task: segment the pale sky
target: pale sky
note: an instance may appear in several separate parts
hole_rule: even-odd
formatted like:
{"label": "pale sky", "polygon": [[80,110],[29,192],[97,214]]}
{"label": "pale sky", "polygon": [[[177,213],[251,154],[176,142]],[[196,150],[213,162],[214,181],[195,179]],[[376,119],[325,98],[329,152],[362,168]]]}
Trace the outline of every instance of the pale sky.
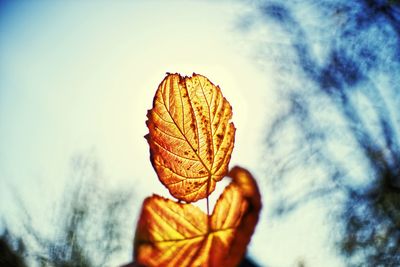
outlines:
{"label": "pale sky", "polygon": [[[11,221],[19,221],[10,188],[16,188],[39,224],[47,225],[48,211],[62,191],[69,171],[71,157],[78,153],[94,150],[104,172],[113,186],[132,187],[139,202],[154,193],[169,196],[157,178],[149,159],[148,145],[143,136],[148,132],[145,123],[147,110],[151,108],[154,93],[167,72],[178,72],[189,76],[194,72],[207,76],[214,84],[218,84],[233,108],[233,121],[237,129],[235,146],[230,166],[239,165],[246,167],[256,176],[263,194],[264,208],[249,249],[249,254],[260,266],[294,266],[301,259],[309,266],[342,266],[328,246],[328,221],[321,206],[314,205],[289,216],[284,223],[270,220],[268,206],[273,196],[266,183],[262,167],[262,143],[269,113],[274,112],[274,69],[267,71],[255,63],[251,53],[252,38],[244,36],[235,28],[242,13],[248,8],[238,2],[186,1],[116,1],[112,2],[78,1],[19,1],[2,4],[0,15],[0,212]],[[131,248],[127,248],[127,257],[119,259],[121,264],[130,260]],[[135,213],[132,222],[137,220]]]}

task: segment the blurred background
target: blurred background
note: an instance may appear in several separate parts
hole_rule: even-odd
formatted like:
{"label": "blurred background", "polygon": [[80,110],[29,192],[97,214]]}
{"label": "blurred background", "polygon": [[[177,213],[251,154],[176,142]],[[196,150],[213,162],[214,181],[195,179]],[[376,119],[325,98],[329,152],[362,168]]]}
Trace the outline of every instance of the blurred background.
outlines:
{"label": "blurred background", "polygon": [[[158,85],[169,71],[189,75],[194,72],[204,75],[220,87],[233,108],[233,120],[237,129],[235,146],[230,166],[240,165],[249,169],[257,178],[264,204],[259,223],[248,248],[246,266],[400,266],[400,3],[394,0],[320,1],[297,0],[287,1],[44,1],[0,1],[0,266],[119,266],[132,261],[134,229],[143,199],[155,193],[168,197],[168,192],[159,182],[150,162],[147,141],[142,137],[148,132],[144,121]],[[205,202],[196,204],[205,210]],[[221,182],[216,192],[224,190]]]}

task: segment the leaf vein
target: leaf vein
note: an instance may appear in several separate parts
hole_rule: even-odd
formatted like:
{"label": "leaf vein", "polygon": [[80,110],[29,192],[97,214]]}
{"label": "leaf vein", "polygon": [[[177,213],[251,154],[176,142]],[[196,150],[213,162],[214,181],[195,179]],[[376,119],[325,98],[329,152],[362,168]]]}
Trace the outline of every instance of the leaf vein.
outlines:
{"label": "leaf vein", "polygon": [[181,155],[175,153],[171,151],[164,147],[156,141],[154,140],[152,140],[156,145],[164,150],[169,153],[177,157],[188,160],[195,161],[197,162],[197,160],[195,159],[185,157]]}

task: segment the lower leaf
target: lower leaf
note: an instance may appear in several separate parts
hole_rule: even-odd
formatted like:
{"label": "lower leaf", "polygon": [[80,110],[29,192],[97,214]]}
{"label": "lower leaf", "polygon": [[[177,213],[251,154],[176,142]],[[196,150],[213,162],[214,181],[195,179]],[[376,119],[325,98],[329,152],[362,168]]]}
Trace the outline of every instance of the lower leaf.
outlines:
{"label": "lower leaf", "polygon": [[137,226],[134,244],[134,253],[136,264],[147,266],[207,266],[211,267],[222,266],[236,266],[243,257],[258,220],[261,204],[261,197],[255,180],[248,171],[240,167],[234,167],[228,175],[233,179],[221,195],[216,204],[212,215],[208,216],[198,208],[190,204],[184,204],[175,202],[156,195],[148,198],[144,201],[139,221]]}

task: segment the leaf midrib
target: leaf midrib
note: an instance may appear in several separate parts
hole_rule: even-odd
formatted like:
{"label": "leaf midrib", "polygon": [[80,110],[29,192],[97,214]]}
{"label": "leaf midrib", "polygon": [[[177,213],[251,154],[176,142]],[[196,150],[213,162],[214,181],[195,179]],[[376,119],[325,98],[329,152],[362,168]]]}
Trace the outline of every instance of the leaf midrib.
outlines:
{"label": "leaf midrib", "polygon": [[[186,136],[182,131],[170,112],[165,102],[164,96],[165,96],[163,92],[162,97],[162,103],[167,111],[168,114],[176,127],[185,140],[197,157],[198,159],[209,174],[209,176],[210,178],[212,174],[210,169],[209,169],[196,151],[196,150],[192,145],[189,141]],[[192,105],[190,104],[191,111],[192,111],[194,115],[194,111]],[[184,115],[184,107],[182,104],[182,112]],[[185,83],[185,88],[187,92],[188,96],[189,96],[186,85]],[[198,128],[197,121],[196,119],[196,128]],[[199,134],[197,134],[197,138],[200,139]],[[180,96],[181,100],[182,100],[181,94]],[[208,183],[210,183],[210,180],[208,180]],[[199,151],[199,147],[197,150],[198,151]]]}
{"label": "leaf midrib", "polygon": [[[209,133],[211,137],[210,140],[210,142],[212,142],[211,146],[212,150],[212,158],[211,167],[209,173],[210,175],[208,176],[207,183],[207,193],[206,191],[207,197],[210,193],[211,177],[211,170],[213,169],[214,163],[214,156],[215,158],[214,151],[214,144],[212,127],[211,116],[211,110],[210,105],[208,102],[206,95],[205,95],[203,86],[200,80],[201,79],[198,79],[200,87],[202,91],[202,93],[208,108],[209,126]],[[208,206],[208,197],[207,200],[207,211],[209,207]],[[213,99],[213,94],[212,97]]]}

